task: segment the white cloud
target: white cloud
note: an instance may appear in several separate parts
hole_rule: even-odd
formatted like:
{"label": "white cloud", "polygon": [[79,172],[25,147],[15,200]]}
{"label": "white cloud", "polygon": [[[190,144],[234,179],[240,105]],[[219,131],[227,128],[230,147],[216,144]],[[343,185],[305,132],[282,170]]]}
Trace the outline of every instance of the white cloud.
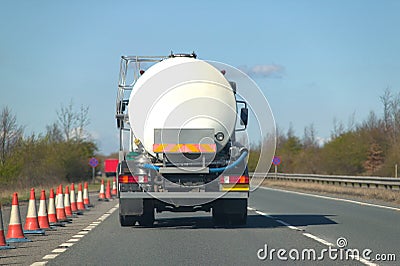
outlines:
{"label": "white cloud", "polygon": [[255,65],[250,67],[248,66],[241,66],[238,68],[248,75],[252,77],[270,77],[281,78],[283,75],[285,70],[283,66],[275,64],[266,64],[262,65]]}

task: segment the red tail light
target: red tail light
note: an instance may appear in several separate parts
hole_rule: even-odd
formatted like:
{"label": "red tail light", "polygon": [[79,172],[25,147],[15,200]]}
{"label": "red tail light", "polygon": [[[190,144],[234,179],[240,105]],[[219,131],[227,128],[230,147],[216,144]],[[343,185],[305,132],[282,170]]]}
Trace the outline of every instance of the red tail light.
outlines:
{"label": "red tail light", "polygon": [[126,175],[122,175],[118,177],[119,184],[120,183],[148,183],[148,176],[136,176]]}
{"label": "red tail light", "polygon": [[220,183],[223,184],[248,184],[249,182],[249,177],[247,176],[220,176]]}

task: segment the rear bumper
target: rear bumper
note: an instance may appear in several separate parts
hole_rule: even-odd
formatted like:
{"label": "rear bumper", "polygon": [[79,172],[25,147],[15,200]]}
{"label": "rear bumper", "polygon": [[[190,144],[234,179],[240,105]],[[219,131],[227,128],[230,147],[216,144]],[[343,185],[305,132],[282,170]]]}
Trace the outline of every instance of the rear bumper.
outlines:
{"label": "rear bumper", "polygon": [[150,192],[152,193],[144,192],[120,192],[119,199],[150,199],[154,198],[162,200],[185,199],[204,199],[213,200],[221,198],[228,199],[247,199],[249,196],[249,192],[247,191],[245,192]]}

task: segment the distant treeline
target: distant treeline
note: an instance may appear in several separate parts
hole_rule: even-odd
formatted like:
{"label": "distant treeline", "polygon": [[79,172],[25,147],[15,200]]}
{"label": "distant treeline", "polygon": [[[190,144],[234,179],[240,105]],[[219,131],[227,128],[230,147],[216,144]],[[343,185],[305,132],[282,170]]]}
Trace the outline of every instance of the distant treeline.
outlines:
{"label": "distant treeline", "polygon": [[26,188],[44,184],[56,184],[64,181],[71,182],[80,180],[91,177],[91,172],[88,166],[88,158],[94,155],[97,148],[95,144],[86,132],[85,127],[89,124],[88,115],[88,108],[82,106],[77,112],[73,108],[73,104],[71,103],[67,106],[62,106],[57,112],[57,121],[46,127],[46,132],[38,135],[33,134],[28,137],[24,136],[24,127],[17,124],[17,118],[7,106],[2,108],[0,115],[0,187],[21,187]]}
{"label": "distant treeline", "polygon": [[[393,94],[388,88],[380,98],[383,109],[380,117],[375,112],[371,111],[365,121],[358,123],[354,122],[354,116],[350,118],[348,126],[346,128],[341,121],[334,120],[332,133],[330,139],[321,145],[316,137],[317,133],[313,125],[306,127],[302,139],[294,134],[292,127],[285,133],[278,129],[277,132],[277,145],[276,154],[282,157],[282,163],[279,167],[279,172],[294,173],[330,174],[347,175],[361,175],[394,176],[395,172],[395,165],[400,163],[400,94]],[[249,167],[250,171],[256,166],[259,150],[259,146],[253,146],[249,162]]]}

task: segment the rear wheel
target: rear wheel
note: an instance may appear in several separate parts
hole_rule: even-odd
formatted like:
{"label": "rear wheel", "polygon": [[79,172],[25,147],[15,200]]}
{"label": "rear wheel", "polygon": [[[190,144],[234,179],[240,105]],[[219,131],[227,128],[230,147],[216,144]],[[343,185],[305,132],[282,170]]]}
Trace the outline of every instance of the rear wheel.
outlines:
{"label": "rear wheel", "polygon": [[225,225],[227,221],[226,222],[226,217],[221,208],[212,207],[212,218],[214,225]]}
{"label": "rear wheel", "polygon": [[122,215],[120,215],[120,225],[124,227],[129,226],[134,226],[136,222],[136,220],[134,216]]}
{"label": "rear wheel", "polygon": [[247,221],[247,209],[245,213],[237,214],[233,214],[229,215],[229,224],[234,225],[246,225]]}
{"label": "rear wheel", "polygon": [[140,217],[139,221],[139,225],[147,227],[149,227],[153,226],[155,220],[154,207],[153,201],[149,200],[144,200],[143,205],[143,213]]}
{"label": "rear wheel", "polygon": [[245,225],[247,222],[247,199],[221,199],[216,201],[213,207],[212,211],[213,223],[216,225],[233,225],[235,226],[240,225]]}

